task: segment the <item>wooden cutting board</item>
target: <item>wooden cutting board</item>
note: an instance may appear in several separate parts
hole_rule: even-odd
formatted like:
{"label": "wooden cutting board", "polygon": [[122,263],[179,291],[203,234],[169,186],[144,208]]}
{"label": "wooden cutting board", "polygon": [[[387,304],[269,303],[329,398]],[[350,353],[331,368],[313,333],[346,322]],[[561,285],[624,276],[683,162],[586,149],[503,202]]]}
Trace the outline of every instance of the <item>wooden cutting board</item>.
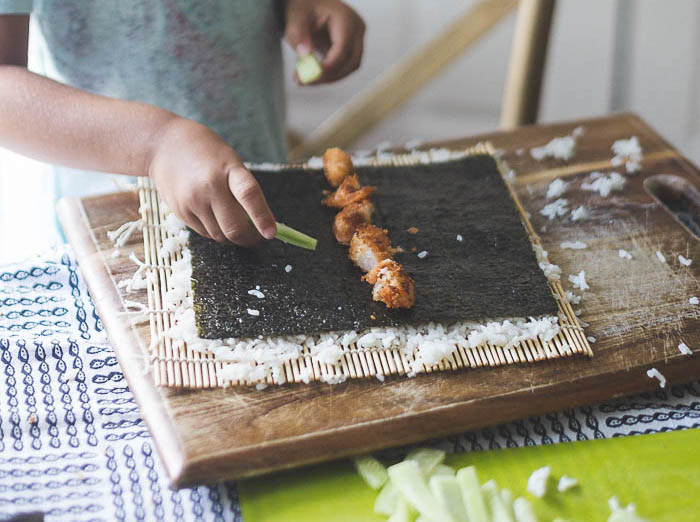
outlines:
{"label": "wooden cutting board", "polygon": [[[133,326],[124,309],[116,283],[133,273],[135,266],[125,258],[132,250],[142,259],[141,235],[136,233],[116,258],[105,232],[138,217],[138,195],[128,192],[60,202],[59,215],[126,377],[152,433],[162,459],[175,488],[257,474],[423,440],[657,387],[659,382],[646,376],[647,369],[657,367],[672,384],[700,377],[700,306],[688,304],[689,296],[700,296],[700,241],[678,223],[644,188],[644,180],[660,173],[675,175],[700,188],[700,172],[635,115],[623,114],[598,119],[518,129],[439,144],[460,149],[487,140],[506,152],[504,158],[518,174],[516,189],[554,263],[561,265],[564,278],[583,269],[591,288],[584,296],[581,319],[590,324],[585,333],[596,338],[593,358],[568,358],[531,364],[421,375],[413,379],[354,380],[335,386],[319,383],[275,387],[260,391],[245,389],[182,390],[156,387],[150,375],[144,373],[146,347],[150,341],[146,322]],[[629,178],[625,190],[605,199],[579,188],[591,170],[610,169],[611,143],[636,134],[644,150],[643,170]],[[558,176],[573,183],[567,196],[571,209],[583,204],[591,209],[591,218],[574,223],[565,217],[550,222],[538,213],[544,204],[547,185]],[[572,161],[535,162],[526,151],[570,131],[580,124],[585,128]],[[589,244],[586,250],[561,250],[560,242],[578,240]],[[690,356],[681,355],[677,347],[682,340],[696,352]],[[678,253],[695,260],[689,268],[677,263]],[[632,253],[633,261],[618,257],[620,247]],[[666,255],[666,265],[656,258],[657,249]],[[129,294],[128,299],[144,300],[144,296]]]}

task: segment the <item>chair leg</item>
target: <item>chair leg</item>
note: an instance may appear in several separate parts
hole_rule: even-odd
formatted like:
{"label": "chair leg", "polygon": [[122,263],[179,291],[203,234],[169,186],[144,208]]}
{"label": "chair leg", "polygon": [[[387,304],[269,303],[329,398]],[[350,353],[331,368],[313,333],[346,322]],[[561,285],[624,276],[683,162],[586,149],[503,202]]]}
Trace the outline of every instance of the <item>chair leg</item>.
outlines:
{"label": "chair leg", "polygon": [[551,25],[556,0],[521,0],[512,45],[511,55],[502,104],[501,121],[502,128],[507,129],[536,122]]}

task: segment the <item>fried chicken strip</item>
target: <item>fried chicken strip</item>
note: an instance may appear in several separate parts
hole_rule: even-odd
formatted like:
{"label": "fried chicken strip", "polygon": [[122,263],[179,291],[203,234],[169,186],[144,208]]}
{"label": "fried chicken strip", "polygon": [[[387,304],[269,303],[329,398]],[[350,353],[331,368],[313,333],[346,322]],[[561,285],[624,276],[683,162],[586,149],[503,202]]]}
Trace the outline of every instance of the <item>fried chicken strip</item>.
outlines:
{"label": "fried chicken strip", "polygon": [[350,244],[352,238],[358,227],[365,223],[369,223],[375,206],[368,199],[363,200],[350,204],[345,207],[335,216],[333,226],[333,232],[336,239],[339,243],[346,245]]}
{"label": "fried chicken strip", "polygon": [[349,254],[349,258],[366,273],[370,272],[381,262],[386,259],[391,259],[396,251],[391,245],[388,235],[388,231],[380,228],[372,224],[363,223],[358,226],[350,241]]}
{"label": "fried chicken strip", "polygon": [[376,187],[372,186],[362,187],[359,182],[356,173],[346,177],[336,191],[327,196],[322,202],[326,206],[337,208],[342,208],[352,203],[368,198],[376,191]]}
{"label": "fried chicken strip", "polygon": [[348,175],[352,173],[354,168],[351,157],[340,148],[330,148],[325,151],[323,158],[324,171],[327,179],[333,187],[338,187]]}
{"label": "fried chicken strip", "polygon": [[373,270],[366,275],[363,279],[374,285],[373,290],[373,298],[375,301],[382,302],[389,308],[411,308],[415,302],[415,285],[414,281],[401,265],[395,261],[390,259],[385,259],[378,264]]}

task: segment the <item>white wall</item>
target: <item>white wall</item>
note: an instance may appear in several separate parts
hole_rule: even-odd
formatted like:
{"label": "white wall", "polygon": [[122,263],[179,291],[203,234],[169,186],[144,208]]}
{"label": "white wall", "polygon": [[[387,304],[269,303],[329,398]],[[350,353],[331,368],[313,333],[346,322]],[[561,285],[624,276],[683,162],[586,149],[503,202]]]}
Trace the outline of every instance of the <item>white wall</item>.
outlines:
{"label": "white wall", "polygon": [[[543,92],[541,122],[606,114],[610,109],[635,111],[696,162],[700,160],[700,3],[693,0],[558,0]],[[402,143],[413,138],[436,140],[498,129],[500,105],[515,17],[510,16],[399,111],[358,142],[357,148],[366,148],[384,141]],[[292,83],[293,57],[287,48],[288,109],[290,126],[307,133],[412,47],[426,41],[473,2],[462,0],[348,0],[365,18],[368,26],[365,59],[361,69],[349,78],[332,86],[301,88]],[[51,192],[38,190],[44,182],[35,165],[7,157],[0,160],[0,261],[22,256],[47,246],[53,236],[52,207],[46,196]],[[22,178],[21,186],[8,190],[7,178],[19,174]]]}

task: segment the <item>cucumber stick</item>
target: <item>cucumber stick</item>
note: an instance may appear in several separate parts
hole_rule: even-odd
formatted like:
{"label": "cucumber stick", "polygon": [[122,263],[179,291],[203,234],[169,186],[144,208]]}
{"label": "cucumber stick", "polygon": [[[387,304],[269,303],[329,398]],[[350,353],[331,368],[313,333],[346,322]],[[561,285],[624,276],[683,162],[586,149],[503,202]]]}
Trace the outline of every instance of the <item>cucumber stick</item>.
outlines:
{"label": "cucumber stick", "polygon": [[405,499],[424,517],[433,522],[452,522],[452,518],[448,511],[443,507],[431,493],[424,479],[419,466],[417,462],[413,460],[406,460],[388,468],[388,471],[391,481],[399,490]]}
{"label": "cucumber stick", "polygon": [[394,511],[386,522],[413,522],[415,517],[416,513],[412,506],[400,495]]}
{"label": "cucumber stick", "polygon": [[431,476],[450,476],[455,477],[455,471],[452,467],[442,464],[436,466]]}
{"label": "cucumber stick", "polygon": [[388,516],[394,512],[401,495],[397,487],[389,480],[388,480],[380,491],[375,500],[374,509],[375,513]]}
{"label": "cucumber stick", "polygon": [[437,474],[430,478],[429,484],[430,490],[442,505],[451,515],[455,522],[469,522],[468,516],[463,502],[461,492],[456,477],[448,475],[439,475]]}
{"label": "cucumber stick", "polygon": [[317,58],[311,53],[307,55],[299,57],[297,61],[296,70],[299,81],[303,84],[311,83],[319,79],[322,73],[322,67]]}
{"label": "cucumber stick", "polygon": [[519,497],[515,499],[513,505],[514,513],[516,522],[537,522],[537,518],[529,501],[523,497]]}
{"label": "cucumber stick", "polygon": [[509,507],[504,504],[497,482],[490,480],[482,486],[482,490],[487,500],[490,509],[492,522],[514,522],[513,518],[510,513]]}
{"label": "cucumber stick", "polygon": [[417,448],[412,450],[406,455],[405,460],[409,460],[417,462],[422,474],[426,477],[430,476],[433,473],[437,466],[442,464],[445,458],[445,451],[432,448]]}
{"label": "cucumber stick", "polygon": [[388,474],[384,465],[372,456],[364,456],[353,459],[353,462],[358,473],[372,489],[377,490],[383,486],[388,479]]}
{"label": "cucumber stick", "polygon": [[475,467],[470,466],[461,469],[457,472],[456,476],[462,495],[463,500],[468,516],[470,522],[490,522],[490,520],[479,482]]}

